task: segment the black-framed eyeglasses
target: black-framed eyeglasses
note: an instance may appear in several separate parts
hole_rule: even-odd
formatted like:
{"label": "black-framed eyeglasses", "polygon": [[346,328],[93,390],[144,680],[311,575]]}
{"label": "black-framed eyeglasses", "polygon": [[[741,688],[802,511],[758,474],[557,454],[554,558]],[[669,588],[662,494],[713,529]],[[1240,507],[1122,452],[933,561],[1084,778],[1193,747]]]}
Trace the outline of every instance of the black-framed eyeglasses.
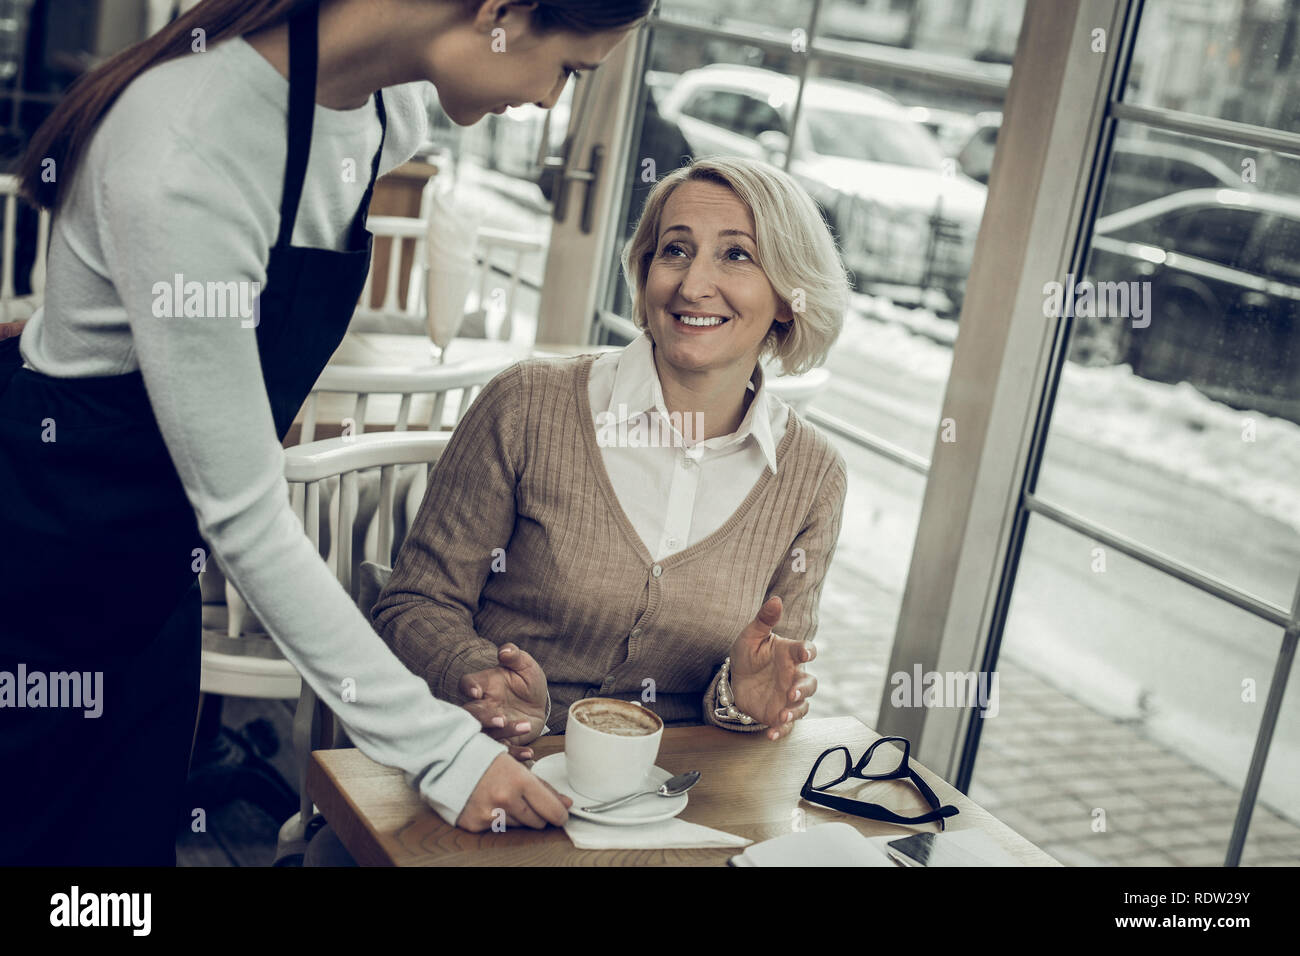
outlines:
{"label": "black-framed eyeglasses", "polygon": [[[943,805],[934,792],[910,763],[910,741],[901,736],[886,736],[875,741],[854,765],[848,747],[839,746],[828,749],[819,756],[800,792],[803,799],[828,808],[866,818],[895,824],[910,825],[938,821],[941,830],[945,828],[944,818],[956,815],[959,811],[954,805]],[[930,812],[910,817],[901,816],[878,804],[826,792],[851,777],[868,780],[910,779],[932,808]],[[901,743],[901,759],[896,758],[894,749],[882,749],[873,766],[873,756],[886,743]],[[838,765],[831,757],[836,754],[843,754],[842,772],[835,773]]]}

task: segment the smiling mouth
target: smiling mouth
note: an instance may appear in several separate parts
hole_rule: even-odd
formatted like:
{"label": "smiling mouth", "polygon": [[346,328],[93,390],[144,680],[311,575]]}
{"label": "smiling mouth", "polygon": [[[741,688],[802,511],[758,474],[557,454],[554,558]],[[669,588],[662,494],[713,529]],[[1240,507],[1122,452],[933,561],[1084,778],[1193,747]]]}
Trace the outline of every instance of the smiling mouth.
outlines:
{"label": "smiling mouth", "polygon": [[673,313],[675,323],[691,328],[717,328],[729,321],[729,317],[714,315],[696,315],[677,313]]}

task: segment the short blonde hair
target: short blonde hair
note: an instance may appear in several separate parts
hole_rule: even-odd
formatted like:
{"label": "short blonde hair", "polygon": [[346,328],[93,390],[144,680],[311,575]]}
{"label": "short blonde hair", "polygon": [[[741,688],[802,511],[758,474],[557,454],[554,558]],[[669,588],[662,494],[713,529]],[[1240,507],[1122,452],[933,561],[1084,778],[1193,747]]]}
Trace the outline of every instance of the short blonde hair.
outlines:
{"label": "short blonde hair", "polygon": [[762,161],[728,157],[696,160],[659,180],[649,195],[639,221],[622,254],[622,267],[633,294],[633,321],[641,330],[649,327],[644,295],[650,265],[657,248],[663,210],[674,189],[686,182],[710,182],[729,187],[750,210],[755,221],[758,262],[792,321],[774,321],[762,346],[760,357],[778,356],[785,374],[799,374],[823,364],[840,331],[849,300],[849,282],[833,237],[812,198],[789,175]]}

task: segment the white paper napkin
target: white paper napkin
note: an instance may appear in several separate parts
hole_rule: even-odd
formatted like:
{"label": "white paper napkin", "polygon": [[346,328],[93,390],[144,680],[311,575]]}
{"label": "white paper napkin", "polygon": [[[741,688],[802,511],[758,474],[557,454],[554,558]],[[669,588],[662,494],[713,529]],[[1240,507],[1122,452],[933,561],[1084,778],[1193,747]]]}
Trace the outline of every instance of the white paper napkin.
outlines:
{"label": "white paper napkin", "polygon": [[448,191],[439,191],[430,196],[426,237],[426,250],[429,266],[426,289],[426,318],[429,337],[440,349],[445,348],[456,336],[464,319],[466,301],[472,285],[475,268],[473,254],[477,229],[477,216],[466,207],[455,205]]}
{"label": "white paper napkin", "polygon": [[626,849],[744,847],[751,843],[749,839],[675,818],[636,826],[615,826],[600,824],[570,816],[565,826],[566,833],[577,848],[590,850],[613,849]]}

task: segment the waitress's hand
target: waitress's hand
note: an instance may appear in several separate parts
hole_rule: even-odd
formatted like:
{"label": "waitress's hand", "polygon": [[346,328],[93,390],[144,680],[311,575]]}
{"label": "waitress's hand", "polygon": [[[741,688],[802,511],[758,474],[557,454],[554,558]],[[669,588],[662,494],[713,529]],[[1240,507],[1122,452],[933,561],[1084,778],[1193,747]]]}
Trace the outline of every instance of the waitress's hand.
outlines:
{"label": "waitress's hand", "polygon": [[459,684],[460,693],[472,699],[463,707],[479,720],[488,735],[507,744],[516,759],[528,759],[533,755],[526,745],[541,735],[547,711],[547,679],[540,665],[526,652],[509,642],[498,649],[499,666],[463,675]]}
{"label": "waitress's hand", "polygon": [[795,721],[808,714],[809,698],[816,692],[817,679],[804,671],[803,665],[816,657],[814,643],[784,639],[771,631],[779,622],[782,611],[781,599],[774,595],[763,605],[755,619],[747,625],[731,647],[731,683],[735,707],[769,727],[766,735],[774,741],[789,733]]}
{"label": "waitress's hand", "polygon": [[21,334],[23,328],[28,320],[20,320],[4,323],[0,323],[0,340]]}
{"label": "waitress's hand", "polygon": [[501,817],[499,811],[505,810],[505,821],[508,826],[526,826],[541,830],[549,824],[561,826],[566,822],[572,800],[558,793],[547,783],[534,775],[508,755],[502,754],[489,765],[456,821],[458,827],[473,832],[483,832]]}

